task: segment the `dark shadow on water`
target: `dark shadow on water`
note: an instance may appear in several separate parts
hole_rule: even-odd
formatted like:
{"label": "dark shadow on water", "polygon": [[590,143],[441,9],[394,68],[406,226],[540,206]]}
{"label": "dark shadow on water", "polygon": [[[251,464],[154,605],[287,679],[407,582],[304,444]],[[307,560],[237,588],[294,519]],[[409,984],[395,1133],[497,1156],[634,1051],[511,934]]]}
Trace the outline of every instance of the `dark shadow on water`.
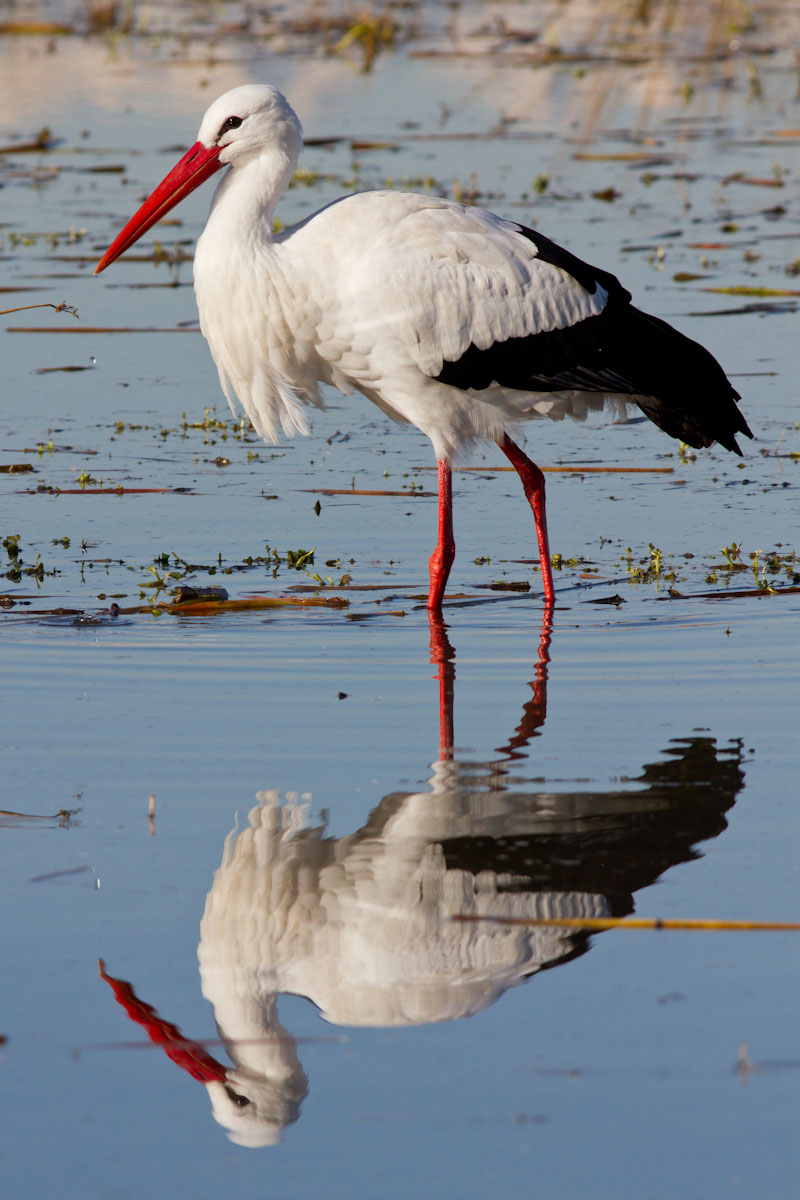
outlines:
{"label": "dark shadow on water", "polygon": [[549,790],[518,775],[545,723],[551,631],[545,614],[529,700],[507,742],[485,761],[457,760],[453,747],[454,652],[442,622],[431,622],[431,656],[439,686],[439,757],[431,766],[428,791],[386,794],[355,833],[335,839],[310,814],[310,804],[267,790],[259,793],[246,828],[229,835],[205,905],[198,953],[203,994],[211,1002],[220,1037],[234,1065],[226,1067],[135,996],[132,986],[102,973],[129,1014],[183,1068],[207,1087],[214,1115],[239,1145],[262,1146],[277,1143],[284,1128],[298,1118],[308,1086],[295,1039],[278,1023],[277,1002],[282,993],[307,997],[333,1025],[399,1027],[462,1019],[494,1004],[507,990],[539,972],[573,960],[591,948],[588,930],[500,924],[478,918],[525,919],[622,917],[634,911],[634,892],[651,884],[672,866],[699,857],[697,843],[719,836],[744,781],[742,741],[719,746],[713,737],[694,733],[670,741],[658,762],[645,764],[631,780],[607,789]]}

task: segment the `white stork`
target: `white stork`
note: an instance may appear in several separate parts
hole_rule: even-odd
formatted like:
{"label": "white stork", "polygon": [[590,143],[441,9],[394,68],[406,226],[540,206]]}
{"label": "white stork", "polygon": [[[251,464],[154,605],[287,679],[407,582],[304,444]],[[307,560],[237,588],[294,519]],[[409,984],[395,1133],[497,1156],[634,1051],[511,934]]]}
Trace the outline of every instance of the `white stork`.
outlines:
{"label": "white stork", "polygon": [[282,233],[273,233],[273,210],[295,172],[302,146],[301,123],[282,93],[267,85],[244,85],[222,95],[206,111],[197,140],[135,214],[100,260],[95,273],[102,271],[183,198],[221,168],[228,167],[214,195],[209,218],[195,251],[194,280],[201,324],[230,404],[237,398],[260,435],[274,443],[280,426],[286,434],[308,432],[305,404],[321,405],[319,382],[348,393],[358,390],[392,418],[412,423],[432,440],[439,470],[439,537],[430,561],[429,610],[439,612],[455,549],[452,524],[451,462],[476,440],[495,440],[518,472],[535,517],[546,606],[555,602],[547,534],[543,474],[509,435],[523,419],[579,417],[613,398],[627,397],[665,432],[697,448],[717,443],[739,454],[736,433],[753,436],[735,402],[740,398],[711,354],[661,320],[639,311],[615,276],[586,264],[539,233],[488,212],[431,196],[377,190],[343,197]]}

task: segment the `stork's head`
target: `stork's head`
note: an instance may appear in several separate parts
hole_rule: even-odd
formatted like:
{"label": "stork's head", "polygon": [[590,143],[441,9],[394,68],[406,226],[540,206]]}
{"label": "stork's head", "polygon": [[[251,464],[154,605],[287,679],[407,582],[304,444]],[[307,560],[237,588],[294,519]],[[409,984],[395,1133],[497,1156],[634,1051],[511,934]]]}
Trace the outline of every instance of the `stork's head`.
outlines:
{"label": "stork's head", "polygon": [[219,163],[240,166],[272,147],[281,150],[295,160],[302,146],[302,130],[298,117],[284,96],[272,86],[252,84],[232,89],[215,100],[205,114],[198,135],[198,142],[209,151],[217,150]]}
{"label": "stork's head", "polygon": [[102,257],[93,273],[98,274],[133,244],[179,202],[223,166],[241,167],[265,154],[278,155],[282,164],[277,174],[284,186],[296,164],[302,145],[302,130],[298,118],[283,95],[269,85],[244,85],[229,91],[213,102],[203,118],[197,141],[167,175],[128,223]]}

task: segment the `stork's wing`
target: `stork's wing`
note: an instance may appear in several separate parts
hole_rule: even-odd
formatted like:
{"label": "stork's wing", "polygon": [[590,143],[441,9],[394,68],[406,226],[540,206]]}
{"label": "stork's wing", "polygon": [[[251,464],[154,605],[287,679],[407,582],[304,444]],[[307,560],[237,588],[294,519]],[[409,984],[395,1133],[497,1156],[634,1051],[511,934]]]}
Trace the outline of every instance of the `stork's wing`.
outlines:
{"label": "stork's wing", "polygon": [[397,222],[386,249],[372,264],[383,280],[380,288],[373,273],[374,320],[390,328],[426,375],[458,389],[479,391],[494,385],[524,393],[579,391],[633,396],[648,417],[670,434],[698,447],[716,441],[737,452],[736,432],[752,436],[735,402],[739,397],[711,353],[664,322],[633,307],[630,295],[614,276],[580,260],[539,233],[486,212],[433,202],[430,207],[420,207]]}
{"label": "stork's wing", "polygon": [[[574,354],[553,354],[553,341],[541,335],[565,335],[604,313],[610,303],[627,306],[631,297],[611,274],[592,268],[539,234],[487,212],[433,201],[410,212],[381,238],[381,246],[369,263],[371,305],[368,319],[388,325],[428,377],[441,377],[458,387],[485,388],[508,373],[507,349],[514,364],[508,386],[539,390],[532,379],[569,371],[579,365]],[[609,381],[598,378],[593,386],[585,379],[580,385],[565,379],[560,388],[580,386],[609,390]]]}

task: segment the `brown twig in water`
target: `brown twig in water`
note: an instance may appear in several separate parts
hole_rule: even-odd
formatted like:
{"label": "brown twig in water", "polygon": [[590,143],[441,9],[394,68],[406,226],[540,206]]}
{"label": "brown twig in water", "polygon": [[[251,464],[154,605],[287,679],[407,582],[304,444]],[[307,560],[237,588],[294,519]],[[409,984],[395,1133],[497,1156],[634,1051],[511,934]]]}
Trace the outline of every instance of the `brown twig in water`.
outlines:
{"label": "brown twig in water", "polygon": [[43,303],[16,307],[5,310],[0,310],[0,315],[6,315],[17,312],[44,307],[52,307],[57,313],[64,312],[69,312],[77,319],[79,319],[77,308],[62,301],[58,305],[50,303]]}
{"label": "brown twig in water", "polygon": [[[655,473],[659,474],[674,473],[674,467],[641,467],[598,465],[558,465],[539,467],[544,472],[585,474],[594,473]],[[454,472],[472,472],[482,474],[490,474],[506,472],[514,472],[514,466],[456,466],[452,468]],[[436,471],[437,467],[428,465],[415,467],[414,471]]]}
{"label": "brown twig in water", "polygon": [[627,929],[654,930],[751,931],[800,931],[800,922],[779,922],[733,921],[701,919],[617,918],[552,917],[532,918],[511,918],[462,914],[454,914],[452,919],[464,922],[474,922],[485,921],[497,924],[523,926],[549,926],[593,930]]}

